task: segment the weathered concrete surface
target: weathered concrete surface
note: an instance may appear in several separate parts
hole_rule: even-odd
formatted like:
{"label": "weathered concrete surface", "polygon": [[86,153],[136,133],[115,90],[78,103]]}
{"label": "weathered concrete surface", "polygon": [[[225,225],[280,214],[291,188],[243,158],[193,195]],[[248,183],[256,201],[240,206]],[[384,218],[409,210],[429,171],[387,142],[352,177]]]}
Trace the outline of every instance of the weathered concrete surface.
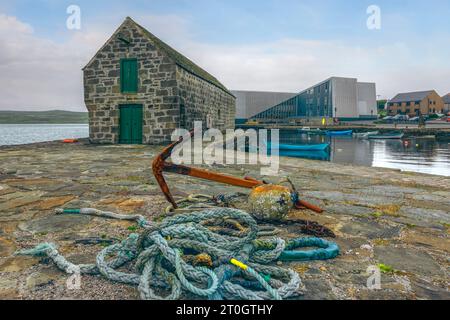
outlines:
{"label": "weathered concrete surface", "polygon": [[[58,143],[48,143],[25,146],[0,148],[0,298],[33,299],[138,299],[137,290],[133,287],[116,284],[95,276],[82,276],[82,290],[70,291],[66,289],[67,276],[45,259],[12,256],[15,250],[36,245],[41,242],[55,242],[69,259],[76,263],[94,262],[95,254],[105,245],[81,245],[77,240],[91,238],[116,241],[125,237],[134,230],[131,223],[88,217],[62,216],[55,217],[53,211],[57,207],[92,207],[124,213],[137,212],[150,219],[159,218],[167,205],[151,173],[151,160],[161,148],[146,146],[116,146],[66,145]],[[282,162],[281,174],[291,178],[306,199],[325,208],[326,212],[320,215],[307,211],[292,211],[290,219],[308,219],[317,221],[333,229],[337,235],[336,242],[341,246],[342,255],[335,260],[305,263],[283,263],[299,272],[308,289],[304,299],[449,299],[449,276],[450,178],[401,172],[391,170],[338,165],[329,163],[285,158]],[[168,181],[175,196],[184,196],[190,193],[219,194],[245,190],[179,176],[168,175]],[[381,275],[381,290],[368,290],[366,268],[380,263],[390,266],[394,271]],[[257,168],[245,166],[220,166],[213,169],[239,176],[249,175],[259,178]],[[285,231],[284,237],[299,236]]]}

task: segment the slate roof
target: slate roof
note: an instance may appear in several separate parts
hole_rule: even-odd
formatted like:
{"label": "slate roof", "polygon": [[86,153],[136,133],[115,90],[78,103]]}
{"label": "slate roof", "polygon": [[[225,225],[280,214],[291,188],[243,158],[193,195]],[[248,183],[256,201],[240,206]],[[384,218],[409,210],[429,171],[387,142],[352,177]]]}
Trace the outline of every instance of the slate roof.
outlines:
{"label": "slate roof", "polygon": [[441,98],[443,99],[445,104],[450,104],[450,93],[445,96]]}
{"label": "slate roof", "polygon": [[92,63],[99,52],[109,43],[111,39],[118,35],[122,27],[126,22],[130,22],[134,24],[137,28],[141,30],[143,35],[147,37],[152,43],[162,51],[163,51],[180,67],[221,89],[230,95],[234,97],[234,95],[218,80],[213,76],[203,69],[186,57],[181,54],[164,42],[151,33],[146,29],[137,23],[131,18],[127,17],[123,23],[103,46],[102,48],[97,51],[97,52],[83,69],[84,70]]}
{"label": "slate roof", "polygon": [[165,52],[168,56],[174,60],[177,65],[191,73],[208,82],[218,87],[228,93],[234,96],[226,87],[213,76],[203,69],[186,57],[174,49],[154,35],[146,29],[137,23],[129,17],[126,18],[136,25],[142,31],[145,36],[161,50]]}
{"label": "slate roof", "polygon": [[389,101],[391,103],[411,102],[414,101],[420,101],[427,97],[427,96],[433,92],[433,90],[429,90],[427,91],[413,92],[397,94],[394,98]]}

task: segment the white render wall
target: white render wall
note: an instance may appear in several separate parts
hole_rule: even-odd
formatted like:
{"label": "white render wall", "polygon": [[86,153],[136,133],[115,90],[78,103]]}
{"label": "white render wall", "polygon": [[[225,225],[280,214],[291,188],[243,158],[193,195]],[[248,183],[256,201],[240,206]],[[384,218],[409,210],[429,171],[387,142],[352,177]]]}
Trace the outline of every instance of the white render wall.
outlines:
{"label": "white render wall", "polygon": [[356,78],[350,78],[332,77],[331,80],[333,106],[333,113],[334,117],[345,118],[355,118],[371,116],[377,116],[376,88],[376,83],[358,82]]}
{"label": "white render wall", "polygon": [[376,86],[375,83],[358,82],[357,85],[358,109],[358,116],[362,117],[367,116],[377,116]]}
{"label": "white render wall", "polygon": [[264,111],[278,104],[295,96],[297,93],[275,92],[244,91],[231,91],[236,97],[236,119],[248,119],[254,116],[259,113]]}
{"label": "white render wall", "polygon": [[333,113],[334,117],[345,118],[352,118],[359,117],[357,107],[357,79],[353,78],[348,78],[333,77],[331,80],[332,93],[333,107]]}

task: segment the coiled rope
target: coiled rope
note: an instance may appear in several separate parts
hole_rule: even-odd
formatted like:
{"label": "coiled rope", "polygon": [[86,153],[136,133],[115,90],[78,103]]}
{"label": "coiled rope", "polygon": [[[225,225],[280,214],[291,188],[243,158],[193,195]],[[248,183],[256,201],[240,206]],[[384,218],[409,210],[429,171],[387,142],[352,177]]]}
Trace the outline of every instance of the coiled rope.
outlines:
{"label": "coiled rope", "polygon": [[[298,274],[292,270],[270,265],[286,255],[286,245],[291,250],[303,244],[298,240],[287,244],[281,237],[265,240],[257,239],[258,227],[256,221],[246,212],[229,208],[218,208],[171,217],[159,223],[150,223],[142,215],[125,215],[86,208],[82,209],[57,210],[57,214],[82,214],[124,220],[136,221],[145,231],[141,234],[132,234],[120,243],[114,244],[105,248],[97,255],[95,264],[74,265],[61,255],[54,244],[48,243],[41,244],[32,249],[17,251],[17,255],[47,256],[62,270],[70,274],[76,273],[93,275],[100,274],[109,280],[137,286],[142,299],[160,300],[165,299],[180,299],[184,293],[211,299],[243,299],[258,300],[285,299],[303,294],[304,288]],[[247,227],[237,236],[220,234],[209,229],[201,222],[219,219],[231,219]],[[211,268],[195,266],[186,262],[183,256],[201,254],[211,257],[212,264]],[[310,258],[334,258],[340,250],[335,245],[330,256],[310,254]],[[128,263],[134,263],[135,273],[127,273],[117,270]],[[157,290],[171,290],[167,296],[158,295]],[[327,241],[323,240],[320,246],[325,246]]]}

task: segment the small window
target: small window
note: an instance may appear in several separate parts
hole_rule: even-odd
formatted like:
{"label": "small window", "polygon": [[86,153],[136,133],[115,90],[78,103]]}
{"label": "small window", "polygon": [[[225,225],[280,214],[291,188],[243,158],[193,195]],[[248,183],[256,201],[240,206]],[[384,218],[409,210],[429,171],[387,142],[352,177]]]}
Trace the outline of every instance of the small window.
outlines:
{"label": "small window", "polygon": [[121,92],[123,93],[138,93],[138,64],[137,59],[121,59],[121,66],[120,72]]}

